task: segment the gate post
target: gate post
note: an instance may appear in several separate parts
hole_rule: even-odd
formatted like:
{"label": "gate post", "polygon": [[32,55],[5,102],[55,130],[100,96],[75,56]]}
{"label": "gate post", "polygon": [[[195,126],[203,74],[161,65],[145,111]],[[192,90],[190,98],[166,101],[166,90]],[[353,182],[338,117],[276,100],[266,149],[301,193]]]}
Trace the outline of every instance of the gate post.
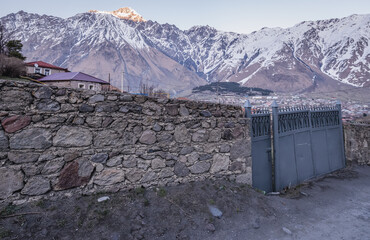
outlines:
{"label": "gate post", "polygon": [[252,113],[251,112],[251,104],[249,100],[247,100],[244,105],[245,111],[245,117],[247,118],[251,118]]}
{"label": "gate post", "polygon": [[272,115],[273,141],[273,149],[272,153],[273,157],[273,166],[272,164],[274,174],[273,179],[273,191],[280,190],[278,189],[280,186],[280,182],[279,169],[277,169],[279,166],[278,161],[279,163],[279,159],[278,142],[279,139],[278,134],[278,105],[276,101],[274,100],[271,106],[272,108]]}
{"label": "gate post", "polygon": [[336,107],[338,110],[338,118],[340,131],[340,135],[341,139],[340,140],[342,145],[341,150],[342,148],[342,156],[343,166],[346,166],[346,161],[344,149],[344,139],[342,119],[341,106],[341,101],[339,100],[338,99],[336,103]]}

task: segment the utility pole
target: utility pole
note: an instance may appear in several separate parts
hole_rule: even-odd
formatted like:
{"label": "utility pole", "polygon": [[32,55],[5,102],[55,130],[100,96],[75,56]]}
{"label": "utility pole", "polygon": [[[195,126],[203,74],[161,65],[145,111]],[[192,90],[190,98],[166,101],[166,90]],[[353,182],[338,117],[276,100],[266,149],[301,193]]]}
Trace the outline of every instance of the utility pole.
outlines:
{"label": "utility pole", "polygon": [[124,76],[124,72],[122,72],[121,86],[121,90],[123,93],[123,88]]}

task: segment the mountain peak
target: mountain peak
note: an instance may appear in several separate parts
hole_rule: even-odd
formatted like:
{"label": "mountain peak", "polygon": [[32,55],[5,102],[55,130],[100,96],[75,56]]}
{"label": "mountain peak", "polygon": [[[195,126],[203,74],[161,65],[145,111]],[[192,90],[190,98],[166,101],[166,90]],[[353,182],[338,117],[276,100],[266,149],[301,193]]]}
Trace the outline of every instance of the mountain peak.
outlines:
{"label": "mountain peak", "polygon": [[131,20],[137,22],[146,22],[146,20],[139,14],[134,10],[129,7],[125,7],[114,11],[107,11],[91,10],[88,12],[95,13],[106,14],[110,14],[118,18],[127,20]]}

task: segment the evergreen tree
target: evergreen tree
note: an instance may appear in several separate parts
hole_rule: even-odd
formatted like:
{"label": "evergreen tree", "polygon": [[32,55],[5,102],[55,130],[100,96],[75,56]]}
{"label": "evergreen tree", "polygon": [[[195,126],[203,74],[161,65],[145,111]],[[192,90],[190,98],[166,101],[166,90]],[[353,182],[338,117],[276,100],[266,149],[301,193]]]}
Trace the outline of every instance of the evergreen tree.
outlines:
{"label": "evergreen tree", "polygon": [[23,60],[27,59],[21,53],[23,45],[21,42],[21,40],[11,40],[7,42],[6,45],[8,53],[6,54],[10,57],[13,57]]}

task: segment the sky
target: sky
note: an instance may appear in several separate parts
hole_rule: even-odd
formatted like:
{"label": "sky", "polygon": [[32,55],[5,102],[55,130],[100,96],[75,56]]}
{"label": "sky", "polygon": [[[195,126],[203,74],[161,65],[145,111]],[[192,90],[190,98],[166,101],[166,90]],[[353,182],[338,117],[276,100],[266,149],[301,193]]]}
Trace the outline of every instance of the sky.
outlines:
{"label": "sky", "polygon": [[124,7],[131,7],[146,19],[163,23],[173,24],[181,29],[185,30],[197,25],[208,25],[222,31],[245,33],[249,33],[260,29],[264,27],[280,27],[284,28],[291,27],[303,21],[316,20],[345,17],[354,14],[370,14],[370,0],[254,0],[167,0],[67,0],[58,1],[52,0],[38,0],[34,1],[26,0],[0,0],[0,17],[22,10],[31,13],[46,14],[66,18],[91,10],[99,10],[112,11]]}

